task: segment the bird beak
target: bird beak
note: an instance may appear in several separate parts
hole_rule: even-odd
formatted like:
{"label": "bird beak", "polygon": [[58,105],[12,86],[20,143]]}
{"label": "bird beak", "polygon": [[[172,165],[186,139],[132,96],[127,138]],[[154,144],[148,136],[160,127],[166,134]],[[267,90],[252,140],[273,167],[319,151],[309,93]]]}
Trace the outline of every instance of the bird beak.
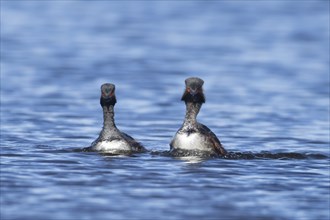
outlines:
{"label": "bird beak", "polygon": [[192,89],[188,88],[188,92],[193,96],[195,96],[198,92],[198,90],[196,89]]}
{"label": "bird beak", "polygon": [[102,97],[105,99],[109,99],[113,97],[114,95],[114,91],[110,92],[112,93],[108,93],[102,92]]}

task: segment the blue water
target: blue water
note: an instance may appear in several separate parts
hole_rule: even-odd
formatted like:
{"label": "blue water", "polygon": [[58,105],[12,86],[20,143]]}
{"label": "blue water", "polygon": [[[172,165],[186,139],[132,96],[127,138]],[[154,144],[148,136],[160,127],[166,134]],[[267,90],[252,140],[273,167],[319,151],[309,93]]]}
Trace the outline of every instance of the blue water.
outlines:
{"label": "blue water", "polygon": [[[84,219],[288,219],[329,219],[329,1],[273,1],[155,1],[1,1],[1,183],[0,206],[1,220],[18,219],[47,219],[61,220]],[[197,119],[212,129],[229,152],[228,157],[205,159],[191,157],[175,158],[167,155],[170,140],[182,123],[185,107],[180,100],[184,87],[184,78],[196,75],[205,81],[206,102]],[[150,152],[137,155],[112,157],[79,150],[93,142],[102,128],[102,112],[99,104],[100,86],[107,81],[116,84],[117,104],[115,108],[117,127],[142,142]]]}

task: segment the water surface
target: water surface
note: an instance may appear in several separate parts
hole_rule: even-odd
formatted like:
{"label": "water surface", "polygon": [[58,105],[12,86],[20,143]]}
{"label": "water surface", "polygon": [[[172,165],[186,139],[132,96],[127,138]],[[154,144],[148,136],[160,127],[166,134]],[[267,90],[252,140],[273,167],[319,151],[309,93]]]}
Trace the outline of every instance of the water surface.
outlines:
{"label": "water surface", "polygon": [[[329,219],[329,16],[329,1],[246,1],[177,2],[159,1],[155,2],[77,1],[1,1],[1,219],[239,219]],[[199,76],[205,80],[206,101],[197,119],[213,130],[230,153],[226,157],[205,159],[195,157],[177,158],[166,155],[170,140],[182,123],[185,108],[180,99],[184,86],[184,79],[190,76]],[[97,137],[102,125],[102,113],[99,104],[100,85],[106,82],[116,83],[117,104],[115,108],[117,126],[144,144],[151,152],[137,155],[112,157],[78,150],[88,146]]]}

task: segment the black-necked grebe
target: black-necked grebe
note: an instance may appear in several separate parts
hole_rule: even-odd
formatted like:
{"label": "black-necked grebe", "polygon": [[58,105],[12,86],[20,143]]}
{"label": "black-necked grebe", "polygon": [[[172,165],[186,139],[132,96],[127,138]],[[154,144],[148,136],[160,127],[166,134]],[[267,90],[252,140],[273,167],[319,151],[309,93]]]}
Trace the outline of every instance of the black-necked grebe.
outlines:
{"label": "black-necked grebe", "polygon": [[101,94],[100,103],[102,107],[103,111],[103,117],[104,121],[103,124],[103,128],[98,137],[91,145],[88,150],[96,151],[100,151],[108,153],[121,154],[132,153],[145,152],[146,150],[141,144],[136,141],[130,136],[122,132],[116,127],[114,119],[114,107],[116,103],[115,89],[115,85],[108,83],[101,85]]}
{"label": "black-necked grebe", "polygon": [[196,118],[198,114],[203,103],[205,103],[205,98],[202,87],[205,82],[201,79],[196,77],[192,77],[185,80],[186,87],[183,95],[181,100],[185,101],[186,107],[186,113],[184,121],[182,127],[178,130],[170,144],[171,150],[173,152],[182,150],[185,151],[193,151],[204,152],[208,154],[217,155],[225,155],[226,151],[219,140],[213,132],[209,128],[202,124],[197,122]]}

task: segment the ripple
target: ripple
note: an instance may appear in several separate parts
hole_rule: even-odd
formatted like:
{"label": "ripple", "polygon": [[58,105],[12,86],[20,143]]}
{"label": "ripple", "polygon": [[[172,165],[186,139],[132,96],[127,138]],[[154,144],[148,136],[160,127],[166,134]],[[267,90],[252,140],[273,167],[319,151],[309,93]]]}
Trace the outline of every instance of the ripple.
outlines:
{"label": "ripple", "polygon": [[229,152],[228,154],[223,157],[226,159],[253,159],[289,159],[328,159],[329,157],[325,155],[321,154],[304,153],[286,152],[282,153],[262,152],[258,153],[244,152]]}
{"label": "ripple", "polygon": [[[328,102],[329,91],[328,38],[328,1],[259,1],[210,1],[209,5],[198,1],[154,1],[137,3],[129,1],[96,1],[92,3],[77,1],[44,1],[40,3],[17,1],[1,1],[1,53],[3,57],[1,63],[1,97],[1,219],[103,219],[105,215],[117,219],[202,219],[213,218],[234,219],[329,219],[329,169],[329,131]],[[182,122],[185,110],[184,103],[180,101],[184,86],[184,79],[190,76],[200,76],[205,82],[206,102],[197,118],[217,134],[228,151],[226,156],[206,155],[201,152],[170,152],[168,144]],[[96,138],[102,126],[102,113],[99,104],[99,86],[105,82],[113,82],[117,87],[116,122],[118,127],[146,145],[150,151],[142,154],[115,155],[84,151],[82,147],[87,146]]]}

